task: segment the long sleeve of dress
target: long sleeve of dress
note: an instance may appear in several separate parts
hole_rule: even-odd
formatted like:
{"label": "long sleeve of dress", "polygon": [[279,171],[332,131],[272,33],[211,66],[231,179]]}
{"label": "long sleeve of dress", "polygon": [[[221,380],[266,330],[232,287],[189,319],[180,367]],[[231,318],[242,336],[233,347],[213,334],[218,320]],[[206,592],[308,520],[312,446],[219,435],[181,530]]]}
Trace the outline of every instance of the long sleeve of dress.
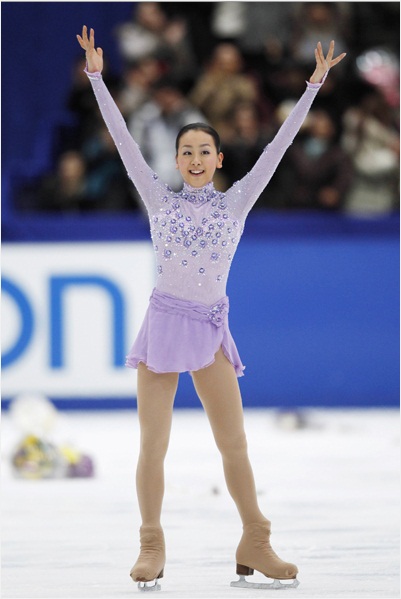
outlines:
{"label": "long sleeve of dress", "polygon": [[293,141],[306,117],[317,94],[327,75],[327,72],[321,83],[313,84],[307,81],[307,88],[282,125],[272,141],[268,144],[250,172],[230,188],[227,192],[227,198],[236,217],[241,220],[247,215],[272,177],[284,154]]}
{"label": "long sleeve of dress", "polygon": [[91,73],[85,71],[90,81],[102,115],[106,125],[114,141],[128,174],[138,191],[147,209],[159,201],[165,191],[165,186],[145,161],[138,145],[130,134],[125,121],[122,115],[104,82],[99,72]]}
{"label": "long sleeve of dress", "polygon": [[[317,94],[327,75],[327,72],[321,83],[313,84],[308,82],[306,90],[281,127],[272,142],[268,144],[259,159],[249,173],[229,189],[226,194],[231,215],[240,221],[244,219],[273,175],[285,152],[292,142],[299,130]],[[122,116],[109,91],[104,83],[100,73],[90,73],[86,71],[89,78],[103,118],[114,141],[130,178],[136,187],[149,213],[159,205],[161,200],[168,193],[166,184],[162,182],[146,162],[138,145],[132,137]]]}

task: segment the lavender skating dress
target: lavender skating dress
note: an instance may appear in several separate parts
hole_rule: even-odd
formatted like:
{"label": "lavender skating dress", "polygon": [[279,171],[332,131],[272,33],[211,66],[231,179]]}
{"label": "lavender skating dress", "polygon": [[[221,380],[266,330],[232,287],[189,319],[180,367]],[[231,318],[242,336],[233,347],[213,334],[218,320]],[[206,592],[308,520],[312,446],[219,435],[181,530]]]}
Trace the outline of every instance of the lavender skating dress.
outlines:
{"label": "lavender skating dress", "polygon": [[142,327],[127,357],[126,365],[135,369],[141,361],[151,370],[157,372],[189,372],[198,370],[212,364],[216,353],[220,347],[233,366],[238,377],[242,376],[244,368],[229,329],[228,314],[229,305],[226,290],[229,269],[243,231],[247,215],[276,169],[282,157],[300,128],[322,83],[316,84],[307,83],[307,88],[271,143],[267,146],[251,171],[224,193],[217,191],[211,183],[202,188],[193,188],[184,182],[182,191],[175,192],[158,178],[145,161],[138,146],[130,134],[123,118],[103,81],[100,73],[90,73],[86,71],[91,83],[105,122],[113,138],[130,178],[135,185],[147,210],[157,267],[157,280]]}

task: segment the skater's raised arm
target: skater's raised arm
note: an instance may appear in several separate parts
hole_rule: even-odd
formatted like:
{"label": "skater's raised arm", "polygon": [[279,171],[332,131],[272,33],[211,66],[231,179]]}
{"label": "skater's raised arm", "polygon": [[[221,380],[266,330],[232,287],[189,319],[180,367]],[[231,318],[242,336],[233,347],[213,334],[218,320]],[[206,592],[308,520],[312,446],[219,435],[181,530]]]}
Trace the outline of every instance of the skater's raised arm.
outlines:
{"label": "skater's raised arm", "polygon": [[331,67],[336,65],[346,56],[345,52],[333,60],[335,42],[331,41],[327,57],[325,57],[320,41],[315,50],[316,66],[315,70],[307,84],[306,90],[282,125],[272,141],[266,147],[251,171],[232,188],[227,193],[233,192],[236,216],[241,217],[248,213],[272,177],[284,154],[293,141],[305,119],[320,88],[323,84]]}
{"label": "skater's raised arm", "polygon": [[76,35],[81,48],[85,50],[87,63],[85,71],[89,78],[105,123],[114,141],[129,176],[135,185],[144,203],[147,208],[160,197],[160,189],[165,187],[162,182],[159,182],[153,171],[144,159],[138,145],[129,132],[125,121],[102,78],[103,62],[103,50],[95,47],[94,29],[90,29],[89,38],[87,32],[87,28],[85,25],[82,30],[82,36]]}

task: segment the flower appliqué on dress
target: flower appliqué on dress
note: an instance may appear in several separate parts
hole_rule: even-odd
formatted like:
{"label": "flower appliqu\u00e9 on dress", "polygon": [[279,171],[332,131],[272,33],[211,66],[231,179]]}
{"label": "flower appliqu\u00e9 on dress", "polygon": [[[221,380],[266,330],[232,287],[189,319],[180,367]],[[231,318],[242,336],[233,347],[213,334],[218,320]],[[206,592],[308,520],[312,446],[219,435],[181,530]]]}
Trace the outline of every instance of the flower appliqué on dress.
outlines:
{"label": "flower appliqu\u00e9 on dress", "polygon": [[211,307],[208,316],[209,320],[217,327],[219,327],[223,325],[229,310],[228,305],[224,303],[218,303]]}

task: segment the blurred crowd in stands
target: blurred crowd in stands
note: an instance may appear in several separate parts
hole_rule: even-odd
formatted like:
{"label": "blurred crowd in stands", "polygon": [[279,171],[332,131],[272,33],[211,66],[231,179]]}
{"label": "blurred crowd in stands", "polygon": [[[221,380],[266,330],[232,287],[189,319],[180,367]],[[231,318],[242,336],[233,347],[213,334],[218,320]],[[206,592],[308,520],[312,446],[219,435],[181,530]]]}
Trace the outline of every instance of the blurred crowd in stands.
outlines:
{"label": "blurred crowd in stands", "polygon": [[[106,57],[104,79],[127,123],[128,128],[154,171],[174,189],[181,189],[182,183],[174,161],[174,143],[178,130],[185,124],[196,121],[208,122],[220,132],[225,159],[222,170],[216,175],[215,184],[222,192],[249,171],[305,89],[305,82],[314,70],[314,47],[320,39],[326,52],[331,38],[336,42],[335,55],[347,51],[347,58],[332,71],[319,93],[303,126],[256,205],[256,209],[298,210],[308,209],[356,214],[386,214],[399,210],[399,2],[234,2],[141,2],[132,5],[132,19],[116,28],[114,34],[124,67],[117,76]],[[100,115],[90,83],[84,72],[85,58],[77,51],[77,59],[72,71],[71,89],[65,103],[76,124],[59,130],[55,171],[44,175],[35,189],[36,208],[43,211],[131,211],[143,208]]]}

